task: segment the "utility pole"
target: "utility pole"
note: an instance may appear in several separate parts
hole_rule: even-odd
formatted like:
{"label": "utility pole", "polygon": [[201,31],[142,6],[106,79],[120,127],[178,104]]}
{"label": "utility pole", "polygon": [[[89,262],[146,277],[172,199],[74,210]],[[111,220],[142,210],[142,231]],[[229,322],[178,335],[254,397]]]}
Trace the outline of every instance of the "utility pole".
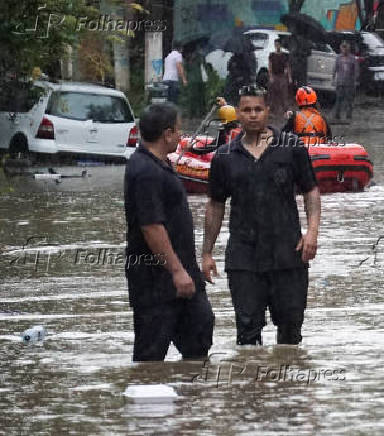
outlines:
{"label": "utility pole", "polygon": [[[163,37],[164,31],[145,31],[145,72],[144,79],[146,85],[155,82],[161,81],[163,73]],[[151,2],[150,16],[152,21],[160,22],[164,22],[164,17],[166,16],[165,9],[165,0],[158,0],[158,2]]]}

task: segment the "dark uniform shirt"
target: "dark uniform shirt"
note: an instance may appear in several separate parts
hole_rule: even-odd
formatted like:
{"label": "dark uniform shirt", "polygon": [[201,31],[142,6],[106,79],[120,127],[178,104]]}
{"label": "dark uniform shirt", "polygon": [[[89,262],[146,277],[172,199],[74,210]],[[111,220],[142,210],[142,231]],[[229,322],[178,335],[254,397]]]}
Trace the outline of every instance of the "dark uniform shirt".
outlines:
{"label": "dark uniform shirt", "polygon": [[309,265],[301,261],[301,251],[294,251],[301,236],[301,229],[295,197],[295,184],[301,192],[306,193],[313,189],[317,184],[307,150],[295,135],[283,133],[279,136],[278,132],[271,128],[274,133],[273,141],[257,160],[242,144],[240,134],[230,145],[226,144],[217,151],[211,163],[209,194],[213,201],[224,202],[231,196],[230,222],[229,226],[230,236],[226,250],[226,270],[246,270],[254,272],[262,272],[271,270],[304,267]]}
{"label": "dark uniform shirt", "polygon": [[126,274],[128,280],[129,296],[131,306],[150,306],[176,298],[176,289],[173,284],[172,276],[163,265],[165,261],[163,253],[152,253],[145,240],[140,226],[155,224],[164,224],[174,250],[186,270],[195,282],[196,291],[205,291],[205,286],[196,259],[192,216],[188,203],[186,193],[181,181],[170,165],[159,159],[141,145],[129,159],[126,166],[125,181],[125,205],[127,225]]}

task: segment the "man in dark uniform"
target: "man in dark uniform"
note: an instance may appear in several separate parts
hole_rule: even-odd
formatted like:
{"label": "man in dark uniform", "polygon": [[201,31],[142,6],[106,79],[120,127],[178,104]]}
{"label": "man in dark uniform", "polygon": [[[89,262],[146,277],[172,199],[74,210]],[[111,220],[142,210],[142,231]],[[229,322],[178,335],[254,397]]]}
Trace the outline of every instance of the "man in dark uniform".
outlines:
{"label": "man in dark uniform", "polygon": [[[308,283],[308,260],[315,258],[320,217],[320,195],[307,150],[297,136],[285,132],[281,134],[267,124],[269,110],[264,90],[253,86],[241,88],[237,112],[243,131],[230,145],[226,144],[218,149],[211,163],[209,199],[206,210],[205,233],[203,249],[203,271],[207,279],[211,282],[211,273],[217,274],[212,252],[223,220],[226,198],[231,197],[230,221],[229,228],[230,237],[226,249],[226,269],[236,316],[237,344],[262,344],[261,332],[265,324],[265,310],[269,307],[273,323],[278,326],[277,340],[278,344],[297,344],[302,340],[301,331],[306,303]],[[308,232],[302,236],[295,196],[295,185],[303,192],[308,222]]]}
{"label": "man in dark uniform", "polygon": [[204,281],[196,260],[192,217],[184,187],[168,161],[167,154],[175,151],[180,137],[180,123],[175,106],[168,104],[149,106],[143,113],[139,123],[142,143],[127,162],[125,178],[125,205],[127,225],[126,275],[128,282],[130,304],[133,308],[135,339],[133,357],[133,361],[164,360],[171,340],[185,359],[206,357],[211,346],[214,318],[210,304],[207,298]]}

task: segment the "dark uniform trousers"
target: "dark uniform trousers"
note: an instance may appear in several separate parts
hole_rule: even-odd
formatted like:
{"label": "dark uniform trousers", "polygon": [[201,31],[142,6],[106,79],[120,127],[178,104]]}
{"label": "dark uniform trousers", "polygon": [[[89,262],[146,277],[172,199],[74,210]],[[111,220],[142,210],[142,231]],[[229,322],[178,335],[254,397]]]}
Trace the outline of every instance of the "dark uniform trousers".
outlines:
{"label": "dark uniform trousers", "polygon": [[154,306],[134,308],[134,327],[135,335],[133,361],[151,361],[164,360],[169,346],[172,341],[184,359],[196,359],[206,357],[212,344],[214,317],[210,303],[205,292],[197,292],[192,299],[174,299],[168,302],[164,302]]}
{"label": "dark uniform trousers", "polygon": [[294,269],[276,270],[259,273],[242,270],[227,270],[232,300],[236,316],[237,340],[237,345],[254,344],[262,344],[261,331],[266,324],[265,315],[266,309],[269,308],[273,324],[278,327],[277,338],[277,344],[298,344],[302,341],[301,330],[306,306],[308,283],[308,268],[292,268]]}

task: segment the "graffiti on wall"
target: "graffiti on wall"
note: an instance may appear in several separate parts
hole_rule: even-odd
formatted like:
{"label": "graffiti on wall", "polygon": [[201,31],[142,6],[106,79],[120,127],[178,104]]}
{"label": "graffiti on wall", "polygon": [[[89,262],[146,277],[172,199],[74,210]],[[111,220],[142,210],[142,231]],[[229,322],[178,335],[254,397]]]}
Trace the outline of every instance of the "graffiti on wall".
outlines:
{"label": "graffiti on wall", "polygon": [[[240,1],[224,0],[175,0],[174,7],[174,27],[175,39],[183,40],[194,35],[198,36],[226,31],[230,31],[235,27],[253,27],[276,28],[281,29],[280,16],[288,12],[288,0],[244,0]],[[321,23],[326,30],[354,30],[360,28],[360,24],[355,0],[313,0],[306,0],[301,12],[311,15]]]}
{"label": "graffiti on wall", "polygon": [[343,30],[354,30],[360,28],[360,22],[357,7],[355,1],[351,1],[350,3],[341,4],[338,9],[331,9],[327,10],[326,16],[327,24],[322,19],[321,21],[324,27],[328,30],[342,31]]}

